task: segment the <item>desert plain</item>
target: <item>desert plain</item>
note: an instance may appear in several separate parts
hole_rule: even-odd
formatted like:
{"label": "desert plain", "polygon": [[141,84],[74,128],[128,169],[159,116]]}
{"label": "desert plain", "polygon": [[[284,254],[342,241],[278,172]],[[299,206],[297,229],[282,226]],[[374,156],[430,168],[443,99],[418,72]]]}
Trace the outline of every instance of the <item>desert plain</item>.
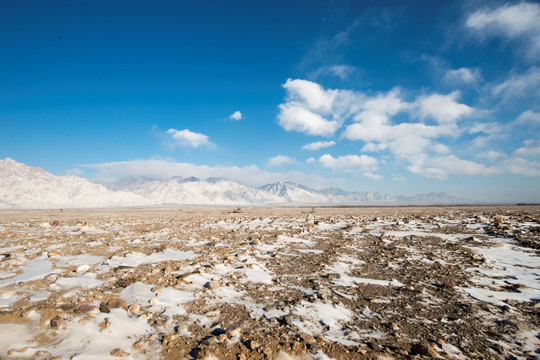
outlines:
{"label": "desert plain", "polygon": [[457,206],[453,207],[297,207],[68,210],[0,211],[0,359],[282,359],[540,359],[540,206]]}

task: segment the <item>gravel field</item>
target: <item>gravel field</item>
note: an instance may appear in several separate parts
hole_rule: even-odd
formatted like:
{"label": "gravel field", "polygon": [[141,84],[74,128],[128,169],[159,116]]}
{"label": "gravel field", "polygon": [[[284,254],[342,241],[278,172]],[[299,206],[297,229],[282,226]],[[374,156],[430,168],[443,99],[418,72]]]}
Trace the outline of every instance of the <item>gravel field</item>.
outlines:
{"label": "gravel field", "polygon": [[250,208],[0,211],[0,359],[103,359],[110,358],[143,359],[399,359],[422,358],[463,359],[540,359],[540,206],[489,206],[481,207]]}

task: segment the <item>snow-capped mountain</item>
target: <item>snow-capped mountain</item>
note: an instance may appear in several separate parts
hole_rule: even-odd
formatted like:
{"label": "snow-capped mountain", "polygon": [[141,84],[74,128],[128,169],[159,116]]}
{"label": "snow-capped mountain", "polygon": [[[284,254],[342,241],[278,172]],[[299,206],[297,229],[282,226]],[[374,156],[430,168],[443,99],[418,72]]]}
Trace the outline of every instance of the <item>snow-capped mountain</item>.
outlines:
{"label": "snow-capped mountain", "polygon": [[314,205],[338,205],[445,204],[472,203],[467,200],[454,197],[444,193],[433,193],[410,196],[395,196],[381,193],[361,192],[350,192],[337,188],[330,188],[318,190],[290,182],[281,182],[265,185],[259,188],[250,187],[229,179],[219,178],[200,179],[175,177],[167,180],[161,180],[138,178],[114,179],[103,179],[92,182],[76,176],[55,176],[40,168],[28,166],[7,158],[0,161],[0,209],[19,208],[66,208],[113,207],[167,205],[263,205],[267,204]]}
{"label": "snow-capped mountain", "polygon": [[202,180],[195,178],[185,178],[175,177],[165,181],[154,181],[144,184],[133,190],[137,194],[163,204],[189,204],[212,205],[235,205],[258,204],[280,203],[285,202],[283,198],[258,189],[246,186],[231,180],[220,178],[210,178],[206,180]]}
{"label": "snow-capped mountain", "polygon": [[320,190],[319,193],[326,195],[331,202],[348,204],[346,203],[364,203],[368,204],[375,203],[379,203],[383,204],[396,202],[396,197],[391,195],[374,192],[349,192],[336,187],[332,188],[328,188]]}
{"label": "snow-capped mountain", "polygon": [[75,176],[55,176],[40,168],[28,166],[7,158],[0,161],[0,202],[3,207],[42,208],[73,208],[129,206],[138,205],[150,205],[151,201],[131,192],[117,191],[112,191],[101,185],[92,183],[85,179]]}
{"label": "snow-capped mountain", "polygon": [[284,199],[288,202],[303,203],[323,203],[328,202],[329,198],[325,196],[310,188],[290,182],[278,182],[276,183],[270,184],[260,187],[260,189],[270,194],[272,194]]}

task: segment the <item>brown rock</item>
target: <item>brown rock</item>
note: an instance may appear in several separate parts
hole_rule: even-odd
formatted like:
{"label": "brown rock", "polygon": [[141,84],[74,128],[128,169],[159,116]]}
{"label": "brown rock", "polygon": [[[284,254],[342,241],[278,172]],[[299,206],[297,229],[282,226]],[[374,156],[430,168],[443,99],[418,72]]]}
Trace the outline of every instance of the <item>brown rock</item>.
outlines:
{"label": "brown rock", "polygon": [[411,355],[419,355],[429,357],[436,357],[437,353],[433,348],[432,346],[425,342],[421,342],[423,343],[414,344],[411,348]]}
{"label": "brown rock", "polygon": [[443,282],[442,285],[443,288],[453,288],[456,286],[453,283],[449,282]]}
{"label": "brown rock", "polygon": [[57,257],[62,256],[62,253],[59,252],[55,250],[52,250],[48,252],[48,256],[49,258],[53,257]]}
{"label": "brown rock", "polygon": [[128,311],[131,313],[138,313],[136,312],[140,311],[140,305],[135,303],[136,304],[132,304],[128,307]]}
{"label": "brown rock", "polygon": [[110,311],[110,310],[106,303],[105,302],[101,302],[99,308],[100,312],[105,313],[109,313]]}
{"label": "brown rock", "polygon": [[96,310],[97,308],[96,306],[89,304],[82,304],[77,308],[73,311],[77,314],[83,314]]}
{"label": "brown rock", "polygon": [[58,315],[51,319],[50,322],[51,327],[55,328],[62,324],[63,322],[63,318],[60,316]]}
{"label": "brown rock", "polygon": [[129,355],[130,354],[118,348],[117,348],[113,350],[112,350],[110,354],[115,357],[125,357]]}
{"label": "brown rock", "polygon": [[110,308],[116,308],[127,309],[127,302],[124,300],[120,298],[113,298],[107,302],[107,306]]}
{"label": "brown rock", "polygon": [[220,286],[219,282],[217,280],[213,280],[208,283],[208,286],[207,286],[209,290],[215,290],[219,288]]}

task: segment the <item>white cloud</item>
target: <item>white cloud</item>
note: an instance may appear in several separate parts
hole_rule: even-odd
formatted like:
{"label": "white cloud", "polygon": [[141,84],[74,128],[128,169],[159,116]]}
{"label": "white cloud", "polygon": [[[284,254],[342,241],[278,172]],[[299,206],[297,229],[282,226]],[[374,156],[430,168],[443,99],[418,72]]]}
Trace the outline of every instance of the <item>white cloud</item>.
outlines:
{"label": "white cloud", "polygon": [[335,145],[336,144],[335,141],[320,141],[318,142],[313,142],[302,146],[302,149],[306,150],[313,151],[321,149],[330,147]]}
{"label": "white cloud", "polygon": [[488,167],[483,164],[458,158],[454,155],[447,155],[449,156],[435,157],[428,159],[424,165],[425,166],[412,165],[407,168],[413,173],[422,175],[428,178],[432,178],[442,180],[446,180],[449,174],[472,176],[485,176],[497,174],[501,174],[503,172],[497,167]]}
{"label": "white cloud", "polygon": [[461,117],[472,113],[472,108],[464,104],[461,104],[456,101],[460,95],[459,91],[455,91],[447,95],[434,94],[429,96],[420,97],[417,102],[419,108],[418,113],[421,119],[429,118],[430,117],[441,123],[455,122]]}
{"label": "white cloud", "polygon": [[493,87],[492,91],[495,96],[501,96],[506,99],[510,99],[533,95],[534,96],[540,95],[540,69],[536,67],[531,67],[527,72],[517,75],[513,74],[503,82]]}
{"label": "white cloud", "polygon": [[540,113],[537,113],[530,110],[527,110],[518,116],[518,117],[514,122],[514,124],[523,125],[540,125]]}
{"label": "white cloud", "polygon": [[335,158],[328,154],[324,154],[319,158],[319,162],[322,166],[333,170],[346,171],[358,171],[367,173],[376,169],[378,163],[377,159],[363,154],[359,156],[357,155],[350,155],[340,156]]}
{"label": "white cloud", "polygon": [[74,175],[79,176],[83,174],[85,172],[81,169],[77,168],[74,168],[67,171],[66,172],[67,175]]}
{"label": "white cloud", "polygon": [[366,172],[362,174],[364,176],[368,178],[370,178],[374,180],[379,180],[383,178],[381,175],[370,173],[372,172]]}
{"label": "white cloud", "polygon": [[280,126],[281,126],[287,131],[297,131],[311,135],[326,136],[332,135],[340,126],[337,121],[329,121],[305,108],[290,103],[288,104],[283,104],[279,106],[280,110],[278,117]]}
{"label": "white cloud", "polygon": [[165,132],[171,135],[175,143],[176,144],[183,147],[190,147],[197,148],[205,146],[212,147],[213,145],[209,140],[209,136],[199,133],[193,132],[187,129],[182,130],[170,129]]}
{"label": "white cloud", "polygon": [[309,157],[311,158],[306,159],[306,163],[311,164],[311,163],[315,163],[318,161],[313,157]]}
{"label": "white cloud", "polygon": [[478,82],[481,77],[479,69],[475,68],[473,69],[464,67],[457,69],[447,71],[443,78],[443,81],[450,84],[473,84]]}
{"label": "white cloud", "polygon": [[501,152],[490,150],[491,151],[481,152],[476,155],[476,157],[480,158],[484,158],[489,160],[491,161],[495,161],[502,158],[506,158],[507,157],[506,154],[505,154]]}
{"label": "white cloud", "polygon": [[493,9],[483,9],[475,12],[468,17],[466,21],[466,26],[478,32],[483,35],[489,35],[502,36],[511,39],[521,38],[526,41],[528,54],[532,57],[538,55],[540,48],[540,5],[533,3],[524,2],[517,4],[506,4],[500,7]]}
{"label": "white cloud", "polygon": [[[385,143],[377,143],[369,142],[364,145],[362,149],[362,152],[378,152],[386,149],[389,146]],[[354,131],[354,128],[353,130],[350,131]]]}
{"label": "white cloud", "polygon": [[288,79],[283,86],[288,94],[288,101],[303,104],[309,109],[316,111],[329,112],[331,109],[338,92],[334,90],[326,90],[320,85],[314,82],[300,79]]}
{"label": "white cloud", "polygon": [[236,111],[228,117],[228,119],[238,121],[242,119],[242,114],[241,112],[237,110],[238,111]]}
{"label": "white cloud", "polygon": [[328,68],[328,71],[341,79],[339,80],[346,80],[352,75],[356,72],[357,69],[355,67],[347,65],[333,65]]}
{"label": "white cloud", "polygon": [[522,176],[540,176],[540,163],[519,157],[514,156],[501,162],[500,167],[507,173]]}
{"label": "white cloud", "polygon": [[316,175],[303,173],[299,171],[277,172],[270,172],[262,170],[255,165],[251,165],[242,167],[234,166],[222,166],[220,165],[212,166],[178,162],[168,159],[138,159],[134,160],[94,164],[86,164],[77,166],[98,170],[95,176],[97,178],[112,178],[135,177],[166,179],[177,176],[184,177],[194,177],[205,179],[212,177],[221,177],[237,181],[250,186],[260,186],[279,181],[291,181],[312,187],[319,188],[329,186],[333,186],[333,181]]}
{"label": "white cloud", "polygon": [[285,155],[277,155],[277,156],[270,158],[268,162],[268,166],[271,167],[276,167],[284,165],[288,165],[296,163],[296,160]]}
{"label": "white cloud", "polygon": [[399,174],[393,174],[393,181],[397,181],[401,182],[403,181],[407,181],[407,179],[403,176]]}
{"label": "white cloud", "polygon": [[524,142],[525,146],[522,147],[515,150],[513,153],[514,156],[525,157],[536,157],[540,156],[540,140],[525,140]]}

